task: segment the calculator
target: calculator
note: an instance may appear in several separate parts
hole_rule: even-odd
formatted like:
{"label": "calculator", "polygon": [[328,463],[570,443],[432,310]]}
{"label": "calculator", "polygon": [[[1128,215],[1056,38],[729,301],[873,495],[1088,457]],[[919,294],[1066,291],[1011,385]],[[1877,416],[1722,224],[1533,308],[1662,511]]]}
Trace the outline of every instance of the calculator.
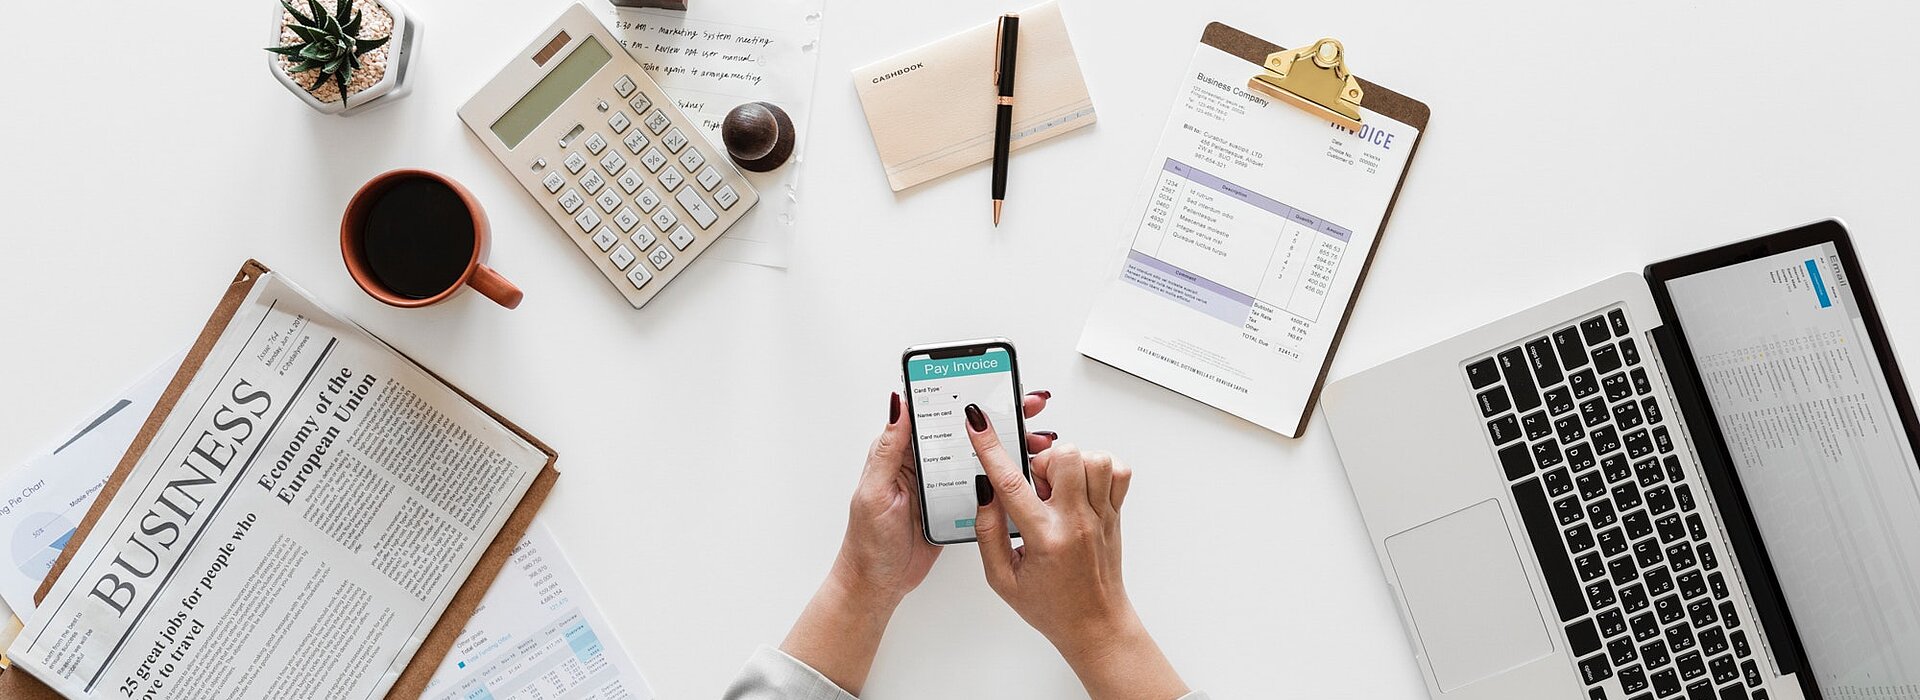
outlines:
{"label": "calculator", "polygon": [[460,117],[635,308],[643,306],[758,202],[758,194],[722,152],[714,148],[592,12],[577,2],[458,110]]}

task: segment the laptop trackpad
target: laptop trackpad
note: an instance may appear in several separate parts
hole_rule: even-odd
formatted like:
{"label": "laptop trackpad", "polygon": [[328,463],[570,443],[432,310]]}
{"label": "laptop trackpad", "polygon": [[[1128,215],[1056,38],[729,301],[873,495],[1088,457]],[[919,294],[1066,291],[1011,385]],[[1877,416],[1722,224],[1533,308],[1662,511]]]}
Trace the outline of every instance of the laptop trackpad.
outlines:
{"label": "laptop trackpad", "polygon": [[1489,500],[1386,539],[1386,546],[1421,643],[1441,692],[1449,692],[1552,654],[1552,646],[1508,526],[1496,501]]}

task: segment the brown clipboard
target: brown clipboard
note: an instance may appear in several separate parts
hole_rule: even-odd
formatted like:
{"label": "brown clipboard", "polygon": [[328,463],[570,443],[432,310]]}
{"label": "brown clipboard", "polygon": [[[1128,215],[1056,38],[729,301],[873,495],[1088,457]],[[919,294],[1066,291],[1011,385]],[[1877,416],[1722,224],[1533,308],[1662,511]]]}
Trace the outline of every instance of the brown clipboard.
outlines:
{"label": "brown clipboard", "polygon": [[[1381,220],[1380,228],[1366,254],[1353,289],[1341,314],[1325,357],[1322,362],[1298,424],[1292,433],[1295,437],[1303,434],[1326,382],[1327,375],[1375,256],[1379,250],[1388,224],[1427,129],[1431,109],[1424,103],[1360,77],[1359,81],[1365,93],[1364,108],[1416,128],[1416,134],[1407,156],[1407,164],[1402,169]],[[1201,43],[1231,54],[1248,62],[1250,72],[1261,70],[1268,56],[1285,48],[1219,22],[1211,22],[1203,31]]]}
{"label": "brown clipboard", "polygon": [[[525,532],[560,475],[556,468],[557,452],[464,391],[422,366],[429,374],[546,455],[548,460],[465,580],[387,694],[388,698],[419,698]],[[238,271],[183,362],[121,460],[35,594],[36,603],[42,601],[67,564],[91,530],[139,460],[251,290],[269,269],[257,261],[249,260]],[[16,667],[0,671],[0,698],[11,700],[60,700],[59,693]]]}

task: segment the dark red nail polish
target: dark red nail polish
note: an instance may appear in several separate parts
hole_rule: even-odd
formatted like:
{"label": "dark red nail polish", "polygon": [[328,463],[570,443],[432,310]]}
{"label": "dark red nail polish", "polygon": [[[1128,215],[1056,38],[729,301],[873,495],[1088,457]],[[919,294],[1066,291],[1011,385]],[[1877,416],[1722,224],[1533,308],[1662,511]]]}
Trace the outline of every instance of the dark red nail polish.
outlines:
{"label": "dark red nail polish", "polygon": [[1045,400],[1050,400],[1052,396],[1051,392],[1047,390],[1036,390],[1027,393],[1030,395],[1037,396]]}
{"label": "dark red nail polish", "polygon": [[1033,434],[1036,435],[1045,437],[1051,441],[1057,441],[1059,437],[1057,433],[1053,431],[1033,431]]}
{"label": "dark red nail polish", "polygon": [[988,421],[981,409],[975,404],[970,404],[965,407],[965,415],[970,428],[975,432],[986,432],[989,428]]}
{"label": "dark red nail polish", "polygon": [[975,475],[974,482],[978,506],[983,507],[992,503],[994,496],[994,491],[986,476],[982,475]]}
{"label": "dark red nail polish", "polygon": [[901,414],[901,401],[898,392],[891,393],[889,409],[890,416],[889,421],[889,426],[897,423]]}

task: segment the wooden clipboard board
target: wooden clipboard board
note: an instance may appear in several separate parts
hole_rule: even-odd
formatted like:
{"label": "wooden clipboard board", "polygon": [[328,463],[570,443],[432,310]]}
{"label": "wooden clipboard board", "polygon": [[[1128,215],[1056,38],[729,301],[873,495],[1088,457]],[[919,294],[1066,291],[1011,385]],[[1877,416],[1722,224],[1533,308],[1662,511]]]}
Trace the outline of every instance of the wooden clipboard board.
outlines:
{"label": "wooden clipboard board", "polygon": [[[547,461],[472,570],[385,697],[392,698],[419,698],[521,538],[558,479],[556,451],[474,398],[421,365],[426,372],[546,455]],[[269,269],[257,261],[248,260],[239,270],[177,372],[72,537],[35,594],[36,604],[42,601],[136,465],[254,285]],[[0,698],[11,700],[59,700],[63,696],[25,672],[12,668],[0,671]]]}
{"label": "wooden clipboard board", "polygon": [[[1303,434],[1325,385],[1328,372],[1375,256],[1380,248],[1385,231],[1428,125],[1431,110],[1426,104],[1357,76],[1364,93],[1364,108],[1416,128],[1416,134],[1406,156],[1407,164],[1402,169],[1382,216],[1380,227],[1363,260],[1352,291],[1343,307],[1325,356],[1320,365],[1300,418],[1292,433],[1296,437]],[[1285,48],[1220,22],[1211,22],[1203,31],[1201,43],[1248,61],[1248,74],[1263,70],[1268,56]],[[1131,371],[1117,365],[1111,365],[1122,371]],[[1180,394],[1178,389],[1166,387]]]}

